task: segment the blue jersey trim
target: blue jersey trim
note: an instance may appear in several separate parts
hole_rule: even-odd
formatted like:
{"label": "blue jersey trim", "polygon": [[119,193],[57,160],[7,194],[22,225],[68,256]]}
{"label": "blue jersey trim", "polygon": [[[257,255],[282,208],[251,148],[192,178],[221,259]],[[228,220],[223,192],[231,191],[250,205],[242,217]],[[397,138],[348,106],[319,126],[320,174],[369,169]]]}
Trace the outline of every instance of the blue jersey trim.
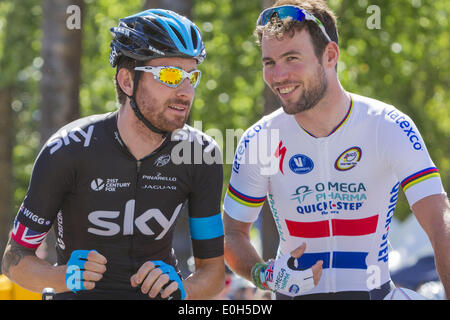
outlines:
{"label": "blue jersey trim", "polygon": [[224,235],[223,223],[222,222],[221,213],[208,217],[198,218],[189,218],[189,222],[191,235],[192,239],[197,240],[204,240],[216,238]]}

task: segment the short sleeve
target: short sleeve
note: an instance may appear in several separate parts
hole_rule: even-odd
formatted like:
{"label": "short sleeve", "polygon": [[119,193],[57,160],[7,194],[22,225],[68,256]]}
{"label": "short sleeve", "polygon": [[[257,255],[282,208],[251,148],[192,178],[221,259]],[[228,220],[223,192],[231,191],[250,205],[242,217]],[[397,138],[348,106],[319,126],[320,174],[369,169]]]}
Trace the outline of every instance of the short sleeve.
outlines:
{"label": "short sleeve", "polygon": [[37,248],[43,240],[51,227],[58,213],[61,208],[61,204],[66,193],[69,192],[73,183],[73,175],[70,166],[70,157],[67,157],[65,152],[61,151],[56,153],[52,153],[51,143],[48,143],[41,151],[37,157],[33,167],[29,186],[25,197],[15,218],[12,234],[12,239],[18,243],[29,248]]}
{"label": "short sleeve", "polygon": [[261,149],[262,143],[267,143],[267,139],[260,139],[266,130],[262,124],[258,123],[249,128],[242,136],[236,150],[233,163],[230,181],[225,196],[223,208],[226,213],[234,219],[244,222],[254,222],[258,217],[267,194],[268,188],[269,175],[265,173],[264,167],[262,161],[261,152],[265,151]]}
{"label": "short sleeve", "polygon": [[224,252],[224,234],[222,218],[220,209],[223,181],[223,172],[220,149],[214,141],[210,140],[202,149],[204,161],[200,164],[193,164],[193,181],[192,190],[189,197],[189,223],[194,257],[205,259],[222,256]]}
{"label": "short sleeve", "polygon": [[410,206],[422,198],[435,194],[440,194],[445,192],[441,181],[439,172],[435,165],[430,157],[424,141],[417,127],[410,118],[393,107],[387,110],[380,131],[381,135],[381,139],[379,140],[381,153],[391,167],[398,179],[408,201]]}

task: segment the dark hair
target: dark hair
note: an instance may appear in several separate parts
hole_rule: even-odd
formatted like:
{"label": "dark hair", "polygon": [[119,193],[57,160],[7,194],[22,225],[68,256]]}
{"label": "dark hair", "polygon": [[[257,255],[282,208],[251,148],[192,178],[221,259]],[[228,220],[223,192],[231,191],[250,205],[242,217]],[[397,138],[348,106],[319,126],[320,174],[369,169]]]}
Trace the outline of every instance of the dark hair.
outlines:
{"label": "dark hair", "polygon": [[[283,19],[283,20],[275,18],[264,26],[257,26],[254,33],[257,38],[257,42],[260,46],[262,40],[263,32],[273,37],[280,38],[286,35],[293,37],[296,31],[300,31],[306,27],[311,37],[315,53],[319,60],[320,59],[328,42],[317,24],[311,21],[305,21],[301,22],[290,19]],[[338,35],[336,19],[334,14],[323,0],[279,0],[272,6],[276,7],[286,5],[292,5],[297,6],[306,10],[320,20],[323,24],[327,33],[333,42],[338,43]]]}
{"label": "dark hair", "polygon": [[124,105],[128,96],[121,88],[120,85],[117,80],[117,76],[120,70],[120,69],[125,68],[130,71],[132,77],[134,73],[134,69],[136,65],[136,60],[133,59],[126,56],[121,56],[117,64],[115,77],[114,80],[115,87],[116,91],[116,98],[117,100],[120,105]]}

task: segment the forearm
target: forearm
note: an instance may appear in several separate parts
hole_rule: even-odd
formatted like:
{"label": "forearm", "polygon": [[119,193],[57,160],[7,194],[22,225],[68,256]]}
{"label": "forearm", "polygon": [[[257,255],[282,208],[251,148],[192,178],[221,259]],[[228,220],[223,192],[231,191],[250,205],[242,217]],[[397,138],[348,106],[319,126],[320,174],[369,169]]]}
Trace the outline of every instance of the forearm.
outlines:
{"label": "forearm", "polygon": [[434,251],[435,262],[437,271],[445,289],[447,297],[447,299],[450,299],[450,203],[446,195],[447,194],[438,194],[429,196],[418,201],[411,207],[418,221],[427,234]]}
{"label": "forearm", "polygon": [[252,281],[251,271],[254,265],[258,262],[264,262],[252,244],[248,235],[244,233],[237,231],[231,231],[226,233],[225,240],[225,260],[227,264],[230,268],[232,270],[240,276],[250,281]]}
{"label": "forearm", "polygon": [[444,287],[447,299],[450,299],[450,257],[448,253],[450,252],[450,245],[448,245],[450,242],[450,237],[446,237],[447,244],[441,243],[436,245],[434,250],[435,254],[435,265],[441,281]]}
{"label": "forearm", "polygon": [[225,268],[223,256],[220,257],[207,259],[196,259],[196,271],[183,281],[183,285],[186,292],[186,299],[192,300],[205,299],[210,299],[220,293],[224,286],[225,278]]}
{"label": "forearm", "polygon": [[432,237],[431,241],[433,246],[435,258],[435,265],[441,281],[445,289],[447,299],[450,299],[450,209],[444,215],[444,220],[442,224],[436,225],[436,229]]}
{"label": "forearm", "polygon": [[49,287],[53,288],[57,292],[63,292],[68,290],[65,284],[65,266],[61,266],[57,267],[53,266],[46,261],[37,257],[33,250],[28,249],[16,243],[10,239],[7,245],[2,261],[2,272],[10,279],[24,288],[31,291],[41,293],[44,288]]}

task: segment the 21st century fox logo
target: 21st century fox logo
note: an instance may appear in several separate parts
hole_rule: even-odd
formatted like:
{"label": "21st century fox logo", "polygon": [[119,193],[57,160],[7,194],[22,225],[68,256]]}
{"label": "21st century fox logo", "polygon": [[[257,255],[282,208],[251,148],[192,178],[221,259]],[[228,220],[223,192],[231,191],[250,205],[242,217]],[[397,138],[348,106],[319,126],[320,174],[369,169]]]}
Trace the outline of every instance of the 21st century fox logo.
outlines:
{"label": "21st century fox logo", "polygon": [[100,191],[104,189],[105,185],[104,181],[102,179],[98,178],[96,179],[94,179],[91,183],[91,189],[95,191]]}
{"label": "21st century fox logo", "polygon": [[97,191],[102,191],[113,192],[117,191],[117,189],[129,188],[131,184],[130,182],[119,182],[119,179],[115,178],[111,179],[106,179],[106,181],[100,178],[95,178],[97,179],[92,180],[91,185],[90,184],[92,190]]}

